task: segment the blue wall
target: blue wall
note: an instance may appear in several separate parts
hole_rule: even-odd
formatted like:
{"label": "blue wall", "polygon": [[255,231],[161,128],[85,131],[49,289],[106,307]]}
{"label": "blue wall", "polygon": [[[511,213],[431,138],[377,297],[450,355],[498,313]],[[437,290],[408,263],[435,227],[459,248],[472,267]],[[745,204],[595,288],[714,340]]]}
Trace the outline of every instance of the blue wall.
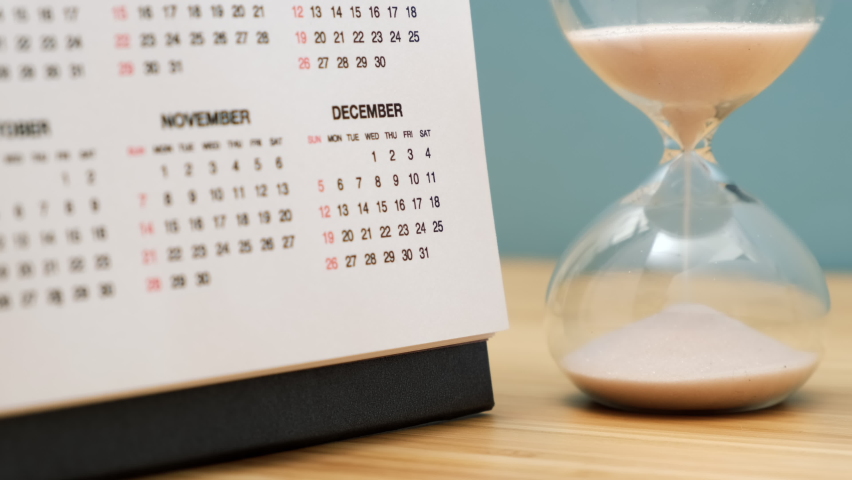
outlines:
{"label": "blue wall", "polygon": [[[473,20],[486,144],[499,243],[502,255],[557,256],[600,211],[638,185],[653,170],[662,153],[661,139],[649,120],[605,86],[574,53],[565,40],[546,1],[472,0]],[[852,27],[852,0],[836,0],[823,28],[802,56],[776,83],[722,124],[714,142],[714,150],[722,168],[740,186],[764,202],[803,238],[825,268],[852,268]]]}

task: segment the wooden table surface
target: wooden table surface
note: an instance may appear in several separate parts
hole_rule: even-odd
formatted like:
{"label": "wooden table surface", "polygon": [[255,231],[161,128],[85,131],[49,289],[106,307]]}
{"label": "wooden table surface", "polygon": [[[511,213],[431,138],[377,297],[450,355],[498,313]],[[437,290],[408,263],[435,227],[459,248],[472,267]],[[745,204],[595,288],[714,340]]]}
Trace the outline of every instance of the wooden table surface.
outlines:
{"label": "wooden table surface", "polygon": [[560,478],[795,479],[852,478],[852,276],[831,275],[829,281],[833,304],[826,337],[827,356],[813,377],[800,391],[780,406],[752,413],[706,416],[671,416],[627,413],[598,406],[581,395],[557,369],[547,350],[542,327],[544,291],[552,268],[551,262],[504,260],[504,273],[511,327],[489,342],[496,407],[488,413],[457,420],[228,463],[174,472],[152,478],[163,480],[212,479],[423,479],[428,478],[511,479]]}

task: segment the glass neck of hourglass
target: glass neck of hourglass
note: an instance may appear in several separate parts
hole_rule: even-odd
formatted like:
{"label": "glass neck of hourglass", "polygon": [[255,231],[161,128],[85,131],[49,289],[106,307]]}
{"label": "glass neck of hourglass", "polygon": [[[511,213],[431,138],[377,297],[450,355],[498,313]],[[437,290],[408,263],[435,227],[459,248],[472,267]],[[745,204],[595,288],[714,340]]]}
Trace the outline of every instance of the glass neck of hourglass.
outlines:
{"label": "glass neck of hourglass", "polygon": [[712,150],[712,139],[716,131],[716,127],[707,132],[696,142],[689,148],[684,148],[682,144],[673,136],[657,125],[663,140],[664,151],[661,159],[660,164],[665,164],[677,158],[688,151],[694,152],[704,159],[712,163],[717,163]]}
{"label": "glass neck of hourglass", "polygon": [[660,163],[664,164],[678,157],[686,152],[693,152],[711,163],[717,163],[711,147],[712,138],[725,117],[715,115],[709,118],[685,119],[675,117],[671,112],[667,116],[648,114],[651,119],[657,127],[663,139],[664,152]]}

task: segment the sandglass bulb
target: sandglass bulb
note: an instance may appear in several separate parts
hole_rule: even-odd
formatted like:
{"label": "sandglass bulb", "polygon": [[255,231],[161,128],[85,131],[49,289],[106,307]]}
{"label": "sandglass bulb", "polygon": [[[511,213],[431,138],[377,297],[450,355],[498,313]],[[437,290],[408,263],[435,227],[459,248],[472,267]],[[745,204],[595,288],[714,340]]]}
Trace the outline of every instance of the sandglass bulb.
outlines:
{"label": "sandglass bulb", "polygon": [[724,177],[710,148],[710,139],[724,118],[772,83],[799,55],[819,28],[820,18],[818,0],[777,0],[772,2],[745,0],[554,0],[553,4],[568,39],[582,59],[619,94],[645,112],[657,124],[666,145],[663,160],[651,178],[604,213],[565,253],[555,269],[547,294],[549,347],[559,366],[580,389],[601,403],[624,409],[694,411],[739,411],[766,407],[784,400],[808,379],[821,358],[820,320],[829,310],[829,298],[823,274],[811,253],[764,205]]}

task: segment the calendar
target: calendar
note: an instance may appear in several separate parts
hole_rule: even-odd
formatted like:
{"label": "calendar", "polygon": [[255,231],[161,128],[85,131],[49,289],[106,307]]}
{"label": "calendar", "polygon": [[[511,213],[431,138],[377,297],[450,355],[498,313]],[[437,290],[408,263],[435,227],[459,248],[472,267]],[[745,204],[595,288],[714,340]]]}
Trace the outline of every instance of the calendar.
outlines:
{"label": "calendar", "polygon": [[0,417],[369,358],[482,339],[507,326],[484,150],[469,5],[460,1],[308,3],[263,0],[220,2],[0,1]]}

